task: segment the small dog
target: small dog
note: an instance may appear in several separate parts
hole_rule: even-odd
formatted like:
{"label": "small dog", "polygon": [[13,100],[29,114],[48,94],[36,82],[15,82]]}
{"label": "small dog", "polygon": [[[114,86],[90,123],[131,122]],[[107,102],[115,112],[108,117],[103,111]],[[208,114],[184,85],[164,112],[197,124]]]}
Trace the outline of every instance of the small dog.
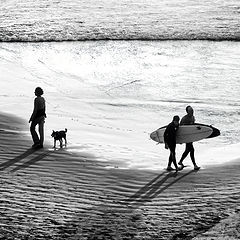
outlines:
{"label": "small dog", "polygon": [[60,131],[54,131],[54,129],[51,135],[54,139],[54,148],[56,148],[56,141],[59,140],[61,149],[63,145],[63,138],[65,141],[65,146],[67,145],[66,134],[67,130],[66,127],[64,132],[64,130]]}

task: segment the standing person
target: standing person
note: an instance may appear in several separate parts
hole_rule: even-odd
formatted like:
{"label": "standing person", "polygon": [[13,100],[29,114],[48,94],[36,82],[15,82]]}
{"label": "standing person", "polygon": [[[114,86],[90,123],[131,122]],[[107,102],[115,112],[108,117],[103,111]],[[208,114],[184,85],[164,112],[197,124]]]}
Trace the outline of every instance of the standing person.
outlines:
{"label": "standing person", "polygon": [[171,166],[172,162],[174,164],[176,172],[177,170],[178,172],[178,167],[176,161],[176,152],[175,154],[176,146],[176,132],[179,126],[179,120],[180,120],[179,116],[174,116],[172,122],[169,124],[168,125],[164,133],[164,136],[165,148],[170,150],[170,154],[168,164],[167,171],[171,171],[174,170]]}
{"label": "standing person", "polygon": [[[198,170],[201,168],[199,167],[198,167],[195,161],[194,150],[193,144],[191,141],[190,143],[186,143],[186,147],[184,153],[183,153],[181,158],[178,164],[183,168],[184,167],[183,162],[183,161],[187,156],[190,152],[190,155],[192,162],[194,166],[194,170]],[[195,123],[194,111],[192,107],[191,106],[187,106],[186,109],[187,114],[181,119],[180,124],[181,125],[190,125]]]}
{"label": "standing person", "polygon": [[[35,89],[35,93],[36,97],[34,101],[34,107],[33,112],[29,121],[30,124],[31,122],[30,131],[32,136],[33,142],[32,148],[43,148],[44,136],[44,126],[46,115],[45,99],[42,97],[43,93],[43,92],[42,88],[38,87]],[[39,137],[35,129],[36,125],[38,125],[39,129]]]}

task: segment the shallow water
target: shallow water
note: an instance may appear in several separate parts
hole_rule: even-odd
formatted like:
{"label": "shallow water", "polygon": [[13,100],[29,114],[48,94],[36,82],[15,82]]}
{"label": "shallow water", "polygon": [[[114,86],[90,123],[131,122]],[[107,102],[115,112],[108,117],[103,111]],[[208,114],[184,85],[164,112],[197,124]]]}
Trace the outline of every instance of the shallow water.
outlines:
{"label": "shallow water", "polygon": [[[238,78],[240,71],[239,61],[240,51],[239,42],[179,41],[95,41],[83,42],[39,43],[0,43],[2,78],[0,85],[2,90],[1,101],[1,110],[14,113],[28,120],[27,112],[31,114],[33,98],[33,89],[38,85],[44,87],[47,104],[48,117],[46,121],[46,140],[52,142],[50,135],[52,130],[68,128],[69,151],[88,152],[109,162],[109,167],[158,168],[162,168],[167,164],[168,153],[162,145],[157,145],[149,139],[149,133],[171,121],[173,115],[177,114],[183,117],[186,105],[192,105],[195,111],[196,122],[211,124],[221,130],[221,136],[213,139],[204,140],[195,144],[197,162],[201,165],[219,163],[234,159],[239,157],[239,95],[240,87]],[[179,145],[177,150],[179,158],[185,146]],[[192,165],[189,159],[185,163]]]}

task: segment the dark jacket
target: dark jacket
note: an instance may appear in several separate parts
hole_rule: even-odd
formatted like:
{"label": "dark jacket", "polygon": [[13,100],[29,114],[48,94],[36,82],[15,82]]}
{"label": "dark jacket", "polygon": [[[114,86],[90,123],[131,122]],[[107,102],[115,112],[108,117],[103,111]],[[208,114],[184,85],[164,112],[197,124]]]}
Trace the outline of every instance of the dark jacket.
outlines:
{"label": "dark jacket", "polygon": [[34,121],[36,119],[40,117],[46,117],[46,113],[45,100],[43,97],[36,97],[34,101],[34,109],[30,119],[30,121]]}
{"label": "dark jacket", "polygon": [[178,128],[178,126],[175,126],[175,125],[172,121],[167,127],[164,133],[164,142],[168,144],[169,145],[176,145],[176,132]]}

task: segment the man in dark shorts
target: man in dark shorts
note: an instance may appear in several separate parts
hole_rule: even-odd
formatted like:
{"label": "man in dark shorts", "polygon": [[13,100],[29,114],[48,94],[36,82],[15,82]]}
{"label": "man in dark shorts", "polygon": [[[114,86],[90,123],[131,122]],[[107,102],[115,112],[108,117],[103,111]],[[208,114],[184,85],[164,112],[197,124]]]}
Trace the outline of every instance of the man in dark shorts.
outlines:
{"label": "man in dark shorts", "polygon": [[[181,158],[178,164],[183,168],[184,167],[183,162],[183,161],[187,156],[190,152],[190,155],[192,162],[194,166],[194,170],[198,170],[201,168],[199,167],[198,167],[195,161],[194,150],[193,144],[191,141],[190,143],[186,143],[186,147],[184,153],[183,153]],[[181,119],[180,124],[181,125],[190,125],[195,123],[195,118],[193,114],[194,112],[193,108],[191,106],[187,106],[186,109],[187,115],[186,115]]]}
{"label": "man in dark shorts", "polygon": [[179,126],[179,120],[180,120],[179,116],[175,116],[174,115],[173,120],[167,127],[164,133],[164,136],[165,148],[170,150],[170,154],[168,164],[167,170],[170,171],[174,170],[171,166],[172,162],[174,164],[176,172],[177,170],[178,172],[178,167],[176,161],[176,151],[175,153],[176,147],[176,132]]}

